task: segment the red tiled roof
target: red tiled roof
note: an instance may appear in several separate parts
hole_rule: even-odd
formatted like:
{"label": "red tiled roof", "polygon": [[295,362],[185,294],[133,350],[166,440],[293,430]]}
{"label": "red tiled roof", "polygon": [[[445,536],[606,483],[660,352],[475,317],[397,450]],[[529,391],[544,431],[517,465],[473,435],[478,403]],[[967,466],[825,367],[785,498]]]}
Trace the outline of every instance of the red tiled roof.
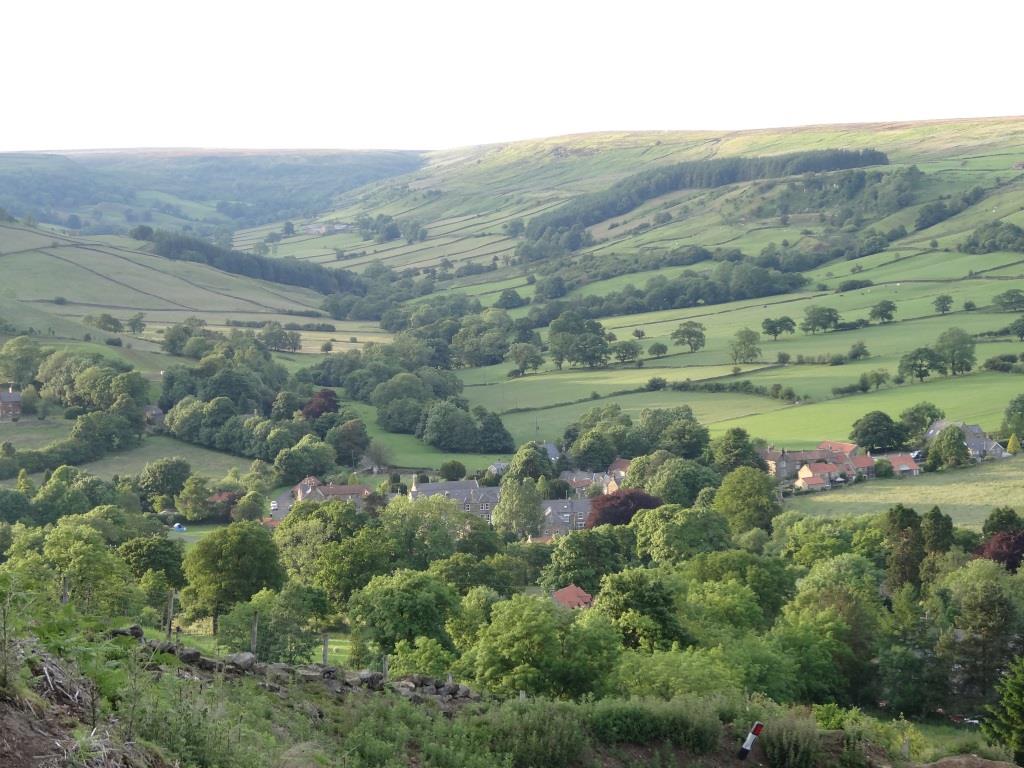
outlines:
{"label": "red tiled roof", "polygon": [[585,607],[589,607],[593,599],[591,595],[579,587],[574,584],[569,585],[552,593],[552,599],[558,604],[571,609]]}
{"label": "red tiled roof", "polygon": [[279,526],[282,521],[274,518],[267,518],[262,521],[263,526],[268,528],[273,529]]}
{"label": "red tiled roof", "polygon": [[617,458],[608,468],[608,473],[610,474],[616,472],[616,471],[627,472],[631,464],[631,460],[621,458]]}
{"label": "red tiled roof", "polygon": [[837,466],[835,464],[827,463],[816,463],[807,466],[814,475],[819,475],[829,473],[836,473],[839,471]]}
{"label": "red tiled roof", "polygon": [[823,486],[829,484],[825,478],[818,476],[812,476],[810,477],[801,478],[797,481],[806,486],[814,485],[813,486],[821,485]]}
{"label": "red tiled roof", "polygon": [[850,454],[857,450],[858,446],[857,443],[837,441],[830,441],[826,440],[821,442],[818,447],[819,449],[826,450],[836,451]]}
{"label": "red tiled roof", "polygon": [[913,458],[908,454],[894,454],[883,457],[891,463],[895,471],[899,472],[904,471],[912,471],[919,470],[919,466]]}
{"label": "red tiled roof", "polygon": [[850,460],[855,467],[864,468],[872,468],[874,465],[874,459],[870,456],[855,456]]}

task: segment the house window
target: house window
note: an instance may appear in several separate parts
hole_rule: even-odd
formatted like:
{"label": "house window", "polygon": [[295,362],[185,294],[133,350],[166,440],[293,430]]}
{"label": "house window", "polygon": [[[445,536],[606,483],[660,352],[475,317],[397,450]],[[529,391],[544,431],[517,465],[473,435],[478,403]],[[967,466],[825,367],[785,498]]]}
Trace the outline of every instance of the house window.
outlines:
{"label": "house window", "polygon": [[464,503],[464,511],[469,512],[470,510],[470,504],[468,501]]}
{"label": "house window", "polygon": [[485,512],[489,510],[490,506],[488,503],[481,503],[480,507],[481,511]]}

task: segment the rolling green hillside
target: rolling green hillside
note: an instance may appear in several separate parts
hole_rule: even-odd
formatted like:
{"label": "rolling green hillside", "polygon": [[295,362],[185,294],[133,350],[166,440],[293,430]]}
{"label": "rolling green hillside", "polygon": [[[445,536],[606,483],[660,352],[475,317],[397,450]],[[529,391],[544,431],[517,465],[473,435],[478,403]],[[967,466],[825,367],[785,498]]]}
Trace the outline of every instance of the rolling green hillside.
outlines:
{"label": "rolling green hillside", "polygon": [[[993,305],[994,296],[1024,286],[1024,252],[965,253],[957,249],[977,227],[995,221],[1024,224],[1024,119],[832,126],[741,132],[591,134],[431,153],[418,169],[338,194],[330,211],[294,221],[295,235],[283,235],[283,221],[234,232],[234,247],[360,272],[372,264],[392,268],[394,277],[431,278],[434,291],[411,302],[426,302],[439,295],[462,294],[490,307],[510,288],[529,304],[508,310],[510,318],[526,318],[546,302],[536,292],[540,282],[556,276],[565,282],[563,301],[586,309],[620,340],[642,332],[642,367],[614,362],[606,367],[557,369],[550,360],[523,377],[508,378],[509,364],[459,369],[468,402],[500,413],[516,440],[557,439],[571,421],[590,406],[616,401],[633,414],[646,407],[689,403],[714,433],[736,424],[775,444],[796,447],[846,437],[853,421],[868,410],[898,411],[921,400],[933,401],[953,417],[998,429],[1006,402],[1024,388],[1018,375],[986,372],[894,384],[900,359],[909,349],[933,343],[946,328],[958,327],[977,337],[977,364],[994,355],[1024,352],[1015,336],[987,336],[1016,318]],[[160,328],[194,314],[221,330],[229,320],[288,322],[288,311],[316,311],[324,297],[313,291],[243,278],[198,264],[168,261],[152,255],[147,244],[114,236],[87,238],[8,223],[0,228],[0,257],[6,279],[0,287],[0,315],[78,341],[89,329],[82,317],[103,310],[121,317],[144,311],[149,327],[133,344],[132,354],[153,354],[144,367],[154,371],[166,357],[155,354]],[[638,173],[686,161],[775,155],[825,149],[876,150],[887,155],[888,164],[674,191],[635,203],[628,211],[588,226],[583,245],[536,259],[528,257],[529,221],[585,194],[599,193]],[[670,282],[685,287],[751,264],[799,285],[761,295],[757,284],[736,289],[748,297],[660,306],[648,297]],[[867,323],[854,330],[762,336],[756,360],[735,367],[728,347],[737,331],[786,314],[800,323],[808,306],[836,309],[843,321]],[[292,371],[309,364],[327,340],[339,351],[392,337],[373,320],[341,317],[334,332],[302,332],[302,354],[278,356]],[[737,382],[794,390],[796,403],[743,392],[643,391],[650,377],[733,386]],[[445,456],[410,437],[377,430],[371,405],[361,405],[372,432],[391,447],[400,466],[437,466]],[[386,216],[426,229],[425,236],[381,238],[359,231]],[[672,343],[670,333],[687,319],[706,326],[707,346],[693,353]],[[879,390],[836,397],[834,389],[853,386],[862,374],[883,369],[891,377]],[[870,321],[871,308],[884,299],[897,304],[892,322]],[[868,356],[838,365],[826,362],[862,341]],[[950,311],[940,314],[933,303],[940,294],[951,297]],[[656,357],[646,351],[655,342],[667,345],[667,353]]]}

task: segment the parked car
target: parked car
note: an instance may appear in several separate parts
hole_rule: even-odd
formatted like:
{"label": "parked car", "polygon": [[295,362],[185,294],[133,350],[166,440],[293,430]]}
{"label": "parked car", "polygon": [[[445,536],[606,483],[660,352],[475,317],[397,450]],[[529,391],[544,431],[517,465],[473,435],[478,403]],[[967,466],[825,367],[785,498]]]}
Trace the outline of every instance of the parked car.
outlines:
{"label": "parked car", "polygon": [[270,510],[273,511],[278,511],[279,507],[278,501],[275,500],[270,502]]}

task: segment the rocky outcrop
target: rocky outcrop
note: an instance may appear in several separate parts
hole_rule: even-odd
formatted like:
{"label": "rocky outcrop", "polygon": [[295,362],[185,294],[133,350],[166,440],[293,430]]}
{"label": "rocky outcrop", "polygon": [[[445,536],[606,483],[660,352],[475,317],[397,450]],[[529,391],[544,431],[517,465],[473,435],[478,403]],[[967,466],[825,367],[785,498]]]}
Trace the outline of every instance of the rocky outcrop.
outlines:
{"label": "rocky outcrop", "polygon": [[233,653],[220,660],[203,655],[199,650],[175,645],[169,642],[148,640],[143,642],[155,652],[176,656],[179,661],[197,673],[237,675],[250,675],[260,679],[262,687],[273,692],[285,693],[288,686],[296,684],[319,684],[338,697],[355,694],[388,693],[398,695],[415,703],[433,702],[447,712],[463,705],[480,700],[482,696],[464,685],[452,681],[416,674],[387,680],[381,672],[369,670],[350,671],[327,665],[317,664],[291,665],[280,663],[260,663],[254,654],[247,652]]}

